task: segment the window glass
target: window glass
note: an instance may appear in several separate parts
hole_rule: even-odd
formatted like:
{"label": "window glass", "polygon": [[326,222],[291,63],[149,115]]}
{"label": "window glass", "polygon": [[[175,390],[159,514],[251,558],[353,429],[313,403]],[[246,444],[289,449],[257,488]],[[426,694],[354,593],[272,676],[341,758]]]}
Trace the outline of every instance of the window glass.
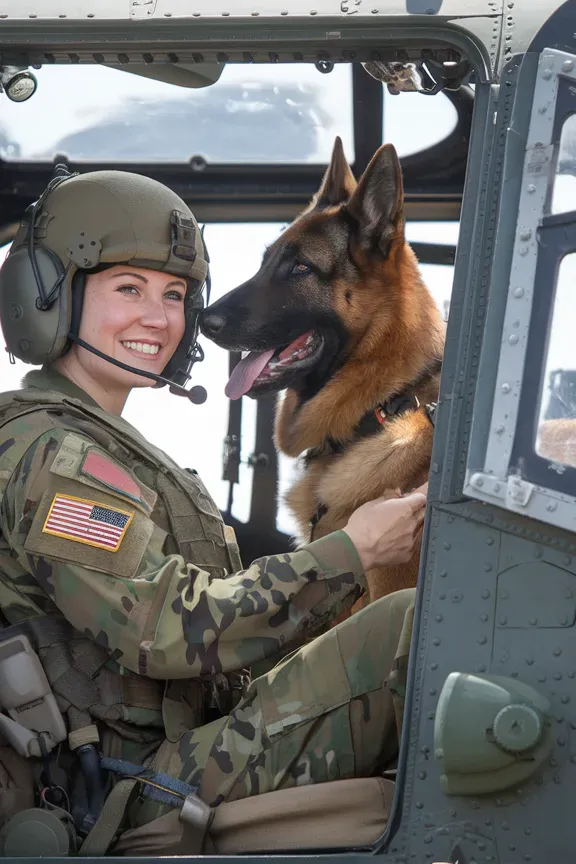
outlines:
{"label": "window glass", "polygon": [[384,87],[383,142],[393,144],[401,158],[420,152],[444,140],[454,130],[458,118],[457,111],[445,94],[425,95],[415,92],[402,92],[393,96]]}
{"label": "window glass", "polygon": [[564,122],[561,136],[551,208],[552,213],[562,213],[576,210],[576,114],[572,114]]}
{"label": "window glass", "polygon": [[[444,318],[447,322],[453,282],[454,265],[443,265],[420,263],[419,266],[424,280]],[[457,245],[459,234],[459,222],[408,222],[406,228],[406,235],[408,242],[416,242],[437,243],[443,245]]]}
{"label": "window glass", "polygon": [[46,66],[35,72],[40,86],[32,99],[20,104],[3,100],[0,122],[0,157],[7,159],[51,159],[60,153],[75,161],[164,161],[187,162],[195,155],[216,163],[328,163],[336,134],[341,135],[348,158],[353,162],[352,95],[351,65],[336,65],[330,75],[322,74],[311,64],[226,65],[218,82],[201,90],[181,87],[102,66]]}
{"label": "window glass", "polygon": [[574,339],[574,310],[576,306],[576,252],[564,257],[559,268],[542,388],[539,398],[540,412],[536,444],[536,451],[539,455],[565,465],[576,467],[576,347]]}

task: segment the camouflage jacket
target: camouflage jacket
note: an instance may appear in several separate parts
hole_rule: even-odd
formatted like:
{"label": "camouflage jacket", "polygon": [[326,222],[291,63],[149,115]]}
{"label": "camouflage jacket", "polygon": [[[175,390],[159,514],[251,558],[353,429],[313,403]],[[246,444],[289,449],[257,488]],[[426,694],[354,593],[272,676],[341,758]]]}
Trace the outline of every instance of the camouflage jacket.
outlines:
{"label": "camouflage jacket", "polygon": [[[357,597],[366,583],[358,555],[347,535],[339,531],[290,553],[259,559],[242,571],[232,531],[224,528],[220,514],[197,475],[180,469],[168,456],[152,446],[127,422],[104,412],[81,390],[50,367],[27,374],[21,391],[0,395],[0,608],[10,623],[60,612],[73,628],[82,655],[82,639],[98,645],[103,657],[99,668],[86,670],[88,678],[100,680],[98,699],[83,707],[127,738],[135,739],[134,726],[165,731],[171,740],[205,720],[198,685],[211,688],[215,680],[275,654],[320,629],[326,621]],[[178,704],[180,710],[171,712],[166,706]],[[146,681],[157,688],[148,693]]]}

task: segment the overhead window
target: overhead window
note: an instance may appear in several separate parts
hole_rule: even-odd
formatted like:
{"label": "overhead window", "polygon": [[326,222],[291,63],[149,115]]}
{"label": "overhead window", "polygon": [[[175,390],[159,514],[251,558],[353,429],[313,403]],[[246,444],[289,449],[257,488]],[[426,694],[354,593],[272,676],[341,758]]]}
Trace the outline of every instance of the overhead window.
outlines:
{"label": "overhead window", "polygon": [[[394,144],[400,158],[404,158],[425,150],[442,141],[455,129],[458,121],[458,112],[445,94],[425,95],[419,93],[403,92],[393,95],[384,87],[383,138],[384,142]],[[415,117],[419,118],[415,125]]]}
{"label": "overhead window", "polygon": [[40,84],[33,100],[20,104],[4,101],[0,127],[0,157],[7,160],[24,159],[51,160],[57,155],[66,155],[71,161],[150,162],[186,162],[197,156],[211,163],[328,163],[336,134],[341,135],[349,160],[354,160],[351,65],[337,65],[329,75],[323,75],[311,64],[226,65],[218,82],[202,89],[180,87],[101,66],[46,66],[36,72]]}

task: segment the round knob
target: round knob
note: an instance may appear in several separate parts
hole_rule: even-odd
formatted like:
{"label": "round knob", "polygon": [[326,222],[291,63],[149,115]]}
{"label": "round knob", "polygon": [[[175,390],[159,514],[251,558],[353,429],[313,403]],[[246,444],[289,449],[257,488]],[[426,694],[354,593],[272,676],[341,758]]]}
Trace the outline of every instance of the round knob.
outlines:
{"label": "round knob", "polygon": [[513,704],[502,709],[496,716],[493,726],[493,732],[496,742],[502,749],[513,752],[518,753],[534,748],[539,742],[543,732],[543,727],[541,718],[537,711],[525,704]]}

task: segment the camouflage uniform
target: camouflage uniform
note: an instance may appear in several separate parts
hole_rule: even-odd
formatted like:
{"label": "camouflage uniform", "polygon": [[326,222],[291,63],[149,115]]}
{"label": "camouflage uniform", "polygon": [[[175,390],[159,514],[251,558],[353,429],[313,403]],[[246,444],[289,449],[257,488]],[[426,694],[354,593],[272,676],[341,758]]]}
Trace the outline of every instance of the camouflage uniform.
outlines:
{"label": "camouflage uniform", "polygon": [[[197,475],[181,470],[126,422],[103,411],[87,395],[49,366],[26,375],[23,390],[0,396],[0,607],[10,623],[61,613],[71,626],[65,649],[85,678],[86,693],[64,685],[61,663],[51,662],[55,646],[46,638],[40,651],[49,679],[67,713],[71,729],[94,725],[103,751],[141,764],[156,754],[155,767],[198,786],[202,798],[210,804],[297,785],[376,773],[395,757],[415,592],[407,590],[385,598],[281,660],[272,670],[233,695],[247,666],[295,648],[358,597],[366,582],[356,550],[346,534],[339,531],[288,554],[264,557],[242,571],[235,541]],[[147,801],[131,811],[131,824],[140,824],[158,816],[160,805]],[[86,520],[98,517],[98,531],[86,526]],[[215,718],[207,712],[214,702],[221,710]],[[86,646],[100,646],[97,662]]]}

